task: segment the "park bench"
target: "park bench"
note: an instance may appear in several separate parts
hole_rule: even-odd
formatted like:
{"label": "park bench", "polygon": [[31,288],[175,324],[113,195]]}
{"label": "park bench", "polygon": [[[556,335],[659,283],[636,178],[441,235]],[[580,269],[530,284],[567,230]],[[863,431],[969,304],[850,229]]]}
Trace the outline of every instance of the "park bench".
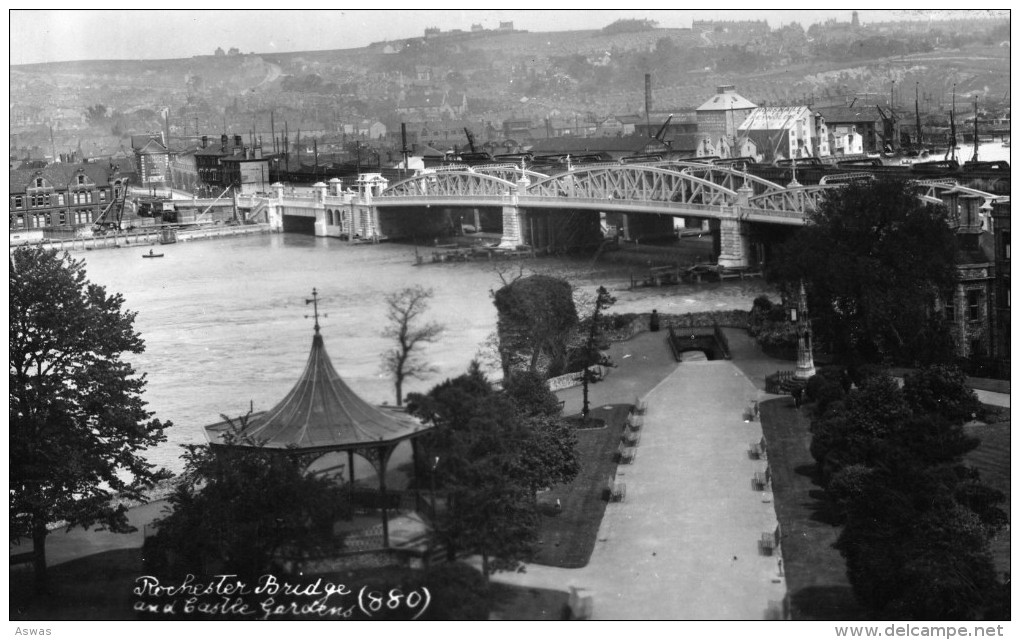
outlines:
{"label": "park bench", "polygon": [[626,422],[626,427],[631,431],[635,432],[640,430],[643,426],[643,417],[637,415],[628,415]]}
{"label": "park bench", "polygon": [[647,410],[647,402],[642,399],[636,399],[632,406],[631,413],[635,414],[640,416],[645,414]]}
{"label": "park bench", "polygon": [[622,441],[628,446],[632,447],[637,446],[640,442],[640,433],[632,432],[625,432],[622,437]]}
{"label": "park bench", "polygon": [[633,463],[636,458],[637,451],[635,447],[623,447],[619,454],[619,460],[620,464],[629,464]]}
{"label": "park bench", "polygon": [[624,501],[626,493],[626,483],[620,482],[610,481],[606,491],[606,495],[609,502],[620,502]]}
{"label": "park bench", "polygon": [[759,442],[752,442],[749,447],[748,454],[751,459],[757,460],[763,458],[764,452]]}

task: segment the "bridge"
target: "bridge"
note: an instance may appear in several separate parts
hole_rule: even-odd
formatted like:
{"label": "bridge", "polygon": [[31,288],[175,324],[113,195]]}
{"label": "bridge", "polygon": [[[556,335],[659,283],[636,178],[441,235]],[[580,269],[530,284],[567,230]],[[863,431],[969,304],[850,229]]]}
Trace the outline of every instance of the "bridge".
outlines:
{"label": "bridge", "polygon": [[[402,210],[404,218],[442,211],[496,209],[502,216],[501,247],[517,248],[542,233],[542,219],[558,213],[561,221],[584,217],[598,225],[599,214],[623,216],[625,226],[651,223],[663,219],[671,234],[673,217],[710,221],[718,235],[719,266],[737,267],[751,264],[751,227],[758,225],[802,226],[830,195],[847,181],[865,179],[855,173],[819,185],[780,185],[732,167],[679,161],[626,164],[611,163],[577,166],[551,176],[509,164],[443,168],[390,183],[377,174],[361,174],[355,190],[341,190],[341,181],[333,178],[328,185],[321,183],[303,193],[284,193],[284,185],[274,184],[275,193],[269,198],[251,198],[238,204],[249,218],[264,215],[279,228],[352,238],[378,238]],[[951,179],[915,181],[919,200],[941,204],[961,198],[980,199],[983,205],[1007,198],[959,185]]]}

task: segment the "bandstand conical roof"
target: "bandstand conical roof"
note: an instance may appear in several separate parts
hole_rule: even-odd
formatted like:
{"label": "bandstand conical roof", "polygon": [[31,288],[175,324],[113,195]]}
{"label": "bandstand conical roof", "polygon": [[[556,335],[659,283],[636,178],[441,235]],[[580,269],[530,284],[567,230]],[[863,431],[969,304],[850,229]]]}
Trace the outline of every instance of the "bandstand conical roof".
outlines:
{"label": "bandstand conical roof", "polygon": [[[309,357],[304,370],[294,387],[277,405],[267,411],[252,415],[240,435],[250,437],[267,448],[323,451],[356,449],[366,446],[397,442],[428,428],[402,411],[376,407],[362,400],[342,379],[332,366],[317,325]],[[224,439],[232,426],[226,421],[204,427],[211,444],[225,444]]]}

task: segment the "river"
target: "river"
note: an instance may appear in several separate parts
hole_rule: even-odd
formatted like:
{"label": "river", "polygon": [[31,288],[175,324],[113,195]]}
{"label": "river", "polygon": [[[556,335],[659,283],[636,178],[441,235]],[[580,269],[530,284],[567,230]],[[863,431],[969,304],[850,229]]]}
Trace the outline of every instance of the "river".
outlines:
{"label": "river", "polygon": [[[352,246],[339,240],[289,234],[270,234],[180,243],[162,248],[164,259],[141,259],[142,246],[74,253],[85,260],[88,279],[124,296],[126,309],[137,312],[135,327],[146,342],[146,352],[129,357],[136,369],[148,376],[144,397],[157,418],[173,421],[166,443],[147,452],[148,459],[173,471],[181,471],[180,445],[205,442],[202,426],[219,421],[221,415],[235,416],[272,407],[288,392],[304,368],[313,333],[312,306],[305,303],[314,287],[318,290],[321,332],[335,368],[355,391],[371,403],[394,402],[391,380],[380,371],[381,354],[391,345],[380,335],[385,323],[385,295],[417,283],[435,290],[427,318],[446,325],[439,341],[426,347],[427,357],[439,371],[423,381],[411,380],[404,391],[425,391],[440,380],[462,373],[495,327],[496,313],[489,292],[502,285],[494,266],[508,263],[476,262],[414,266],[414,247],[394,244]],[[617,294],[619,301],[612,311],[680,313],[713,309],[747,308],[765,285],[760,280],[730,281],[724,284],[693,285],[628,292],[625,272],[591,270],[590,261],[544,258],[524,262],[526,271],[560,274],[588,291],[603,283]]]}

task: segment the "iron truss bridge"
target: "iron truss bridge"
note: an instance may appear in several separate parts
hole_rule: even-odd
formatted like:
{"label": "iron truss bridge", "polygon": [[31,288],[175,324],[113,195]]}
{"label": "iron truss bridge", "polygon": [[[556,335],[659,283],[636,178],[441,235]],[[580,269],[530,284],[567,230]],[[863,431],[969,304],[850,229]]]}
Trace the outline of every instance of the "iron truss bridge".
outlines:
{"label": "iron truss bridge", "polygon": [[[607,163],[581,166],[553,175],[546,175],[511,164],[474,166],[470,168],[448,167],[394,183],[374,198],[374,204],[385,207],[404,206],[467,206],[474,207],[517,206],[543,208],[586,209],[699,217],[737,217],[744,220],[801,225],[820,206],[824,199],[851,179],[861,179],[856,175],[826,184],[804,186],[796,184],[783,186],[731,167],[678,161],[634,164]],[[924,202],[941,203],[940,194],[948,190],[980,196],[991,202],[1002,197],[958,185],[952,180],[917,181],[918,197]]]}

